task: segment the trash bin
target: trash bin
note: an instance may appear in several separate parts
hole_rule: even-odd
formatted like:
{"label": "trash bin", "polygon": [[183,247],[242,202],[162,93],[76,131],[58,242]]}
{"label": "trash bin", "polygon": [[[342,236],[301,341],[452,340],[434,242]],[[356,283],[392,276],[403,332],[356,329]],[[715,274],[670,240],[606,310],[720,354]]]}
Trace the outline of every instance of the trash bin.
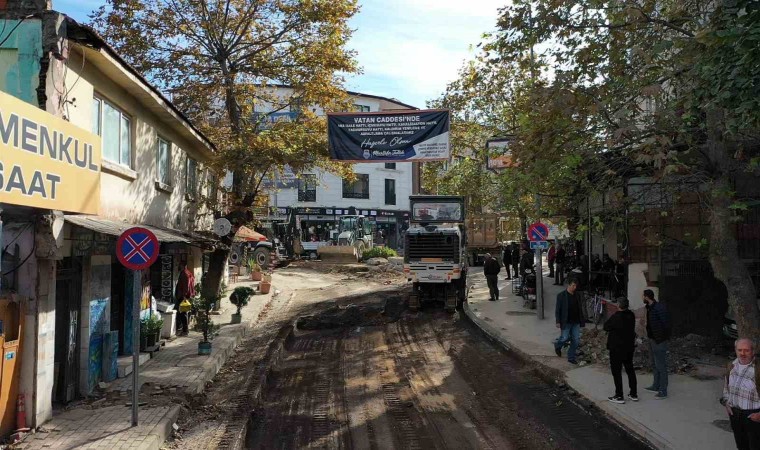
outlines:
{"label": "trash bin", "polygon": [[161,338],[168,339],[173,338],[176,333],[176,310],[165,312],[160,312],[163,323],[161,334]]}

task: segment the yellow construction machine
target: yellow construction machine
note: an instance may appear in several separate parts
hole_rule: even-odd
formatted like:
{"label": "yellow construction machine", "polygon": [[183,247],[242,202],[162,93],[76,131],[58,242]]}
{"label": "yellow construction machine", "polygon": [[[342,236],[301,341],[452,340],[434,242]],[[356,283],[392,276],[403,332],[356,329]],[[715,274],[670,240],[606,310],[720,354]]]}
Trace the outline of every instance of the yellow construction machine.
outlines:
{"label": "yellow construction machine", "polygon": [[352,263],[361,261],[365,251],[373,248],[373,238],[370,224],[366,217],[361,215],[356,215],[352,216],[341,216],[339,224],[337,241],[332,245],[323,246],[318,248],[318,256],[322,261],[340,263]]}

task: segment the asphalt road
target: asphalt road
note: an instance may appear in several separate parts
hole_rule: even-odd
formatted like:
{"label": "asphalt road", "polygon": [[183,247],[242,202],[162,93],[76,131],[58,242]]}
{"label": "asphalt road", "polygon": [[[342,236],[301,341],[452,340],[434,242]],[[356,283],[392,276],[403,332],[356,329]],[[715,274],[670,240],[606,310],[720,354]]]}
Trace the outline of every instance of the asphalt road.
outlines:
{"label": "asphalt road", "polygon": [[403,295],[396,290],[337,298],[339,306],[312,312],[313,316],[299,322],[309,329],[295,329],[285,341],[280,358],[269,369],[267,379],[248,425],[243,447],[259,449],[320,448],[402,449],[518,449],[605,449],[636,449],[647,448],[596,412],[578,404],[572,394],[547,383],[513,354],[496,347],[459,314],[452,316],[432,307],[415,314],[403,311]]}

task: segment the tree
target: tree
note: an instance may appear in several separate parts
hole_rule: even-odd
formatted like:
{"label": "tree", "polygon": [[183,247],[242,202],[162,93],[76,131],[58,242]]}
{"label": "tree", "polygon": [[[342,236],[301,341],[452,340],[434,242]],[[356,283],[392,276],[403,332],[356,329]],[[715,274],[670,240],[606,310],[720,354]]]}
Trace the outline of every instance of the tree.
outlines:
{"label": "tree", "polygon": [[[232,171],[231,211],[224,213],[236,229],[251,219],[250,209],[258,202],[262,180],[274,170],[288,165],[296,172],[315,165],[339,173],[350,172],[350,166],[328,162],[325,120],[317,116],[318,110],[345,110],[351,106],[343,89],[344,75],[358,72],[353,52],[345,48],[351,33],[346,21],[359,11],[355,0],[109,0],[106,4],[92,14],[92,24],[122,56],[162,90],[171,93],[175,103],[216,145],[218,153],[212,167],[218,174]],[[218,292],[232,237],[223,237],[211,257],[203,294],[210,297]],[[290,87],[292,95],[279,96],[274,88],[283,85]],[[266,114],[254,111],[255,105],[265,105]],[[283,116],[282,112],[288,120],[272,120]],[[217,209],[214,216],[224,215]]]}
{"label": "tree", "polygon": [[[526,57],[504,59],[488,48],[463,67],[457,80],[450,83],[444,93],[430,106],[450,108],[453,112],[451,137],[454,159],[466,161],[448,165],[446,172],[441,174],[438,167],[427,164],[425,181],[443,192],[467,195],[475,205],[503,212],[520,222],[521,236],[525,237],[528,219],[574,215],[574,207],[589,189],[588,173],[608,173],[596,166],[602,143],[589,120],[589,106],[575,102],[573,94],[550,84],[541,64]],[[486,169],[487,139],[509,136],[512,167],[497,173]],[[602,181],[597,179],[593,186],[603,190]],[[541,204],[537,210],[537,197]]]}
{"label": "tree", "polygon": [[521,58],[533,48],[540,48],[539,62],[552,69],[551,91],[563,94],[567,114],[550,119],[541,135],[557,140],[565,136],[580,137],[578,150],[595,140],[603,146],[604,154],[618,156],[648,170],[656,179],[680,183],[682,191],[701,185],[698,191],[709,210],[709,259],[716,277],[727,286],[729,304],[734,308],[740,335],[760,337],[760,315],[756,291],[746,267],[738,257],[735,224],[746,205],[733,189],[737,178],[746,174],[757,176],[760,150],[760,112],[759,103],[760,75],[756,63],[760,54],[760,10],[756,2],[745,0],[715,2],[659,0],[602,2],[541,0],[533,1],[518,0],[502,10],[499,22],[500,32],[486,48],[505,60]]}

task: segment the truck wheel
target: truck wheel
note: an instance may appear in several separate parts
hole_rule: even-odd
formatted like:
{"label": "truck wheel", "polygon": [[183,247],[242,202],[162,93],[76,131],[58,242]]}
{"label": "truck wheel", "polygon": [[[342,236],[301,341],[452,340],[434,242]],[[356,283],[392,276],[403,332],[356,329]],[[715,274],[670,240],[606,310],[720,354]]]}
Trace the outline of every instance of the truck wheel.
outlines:
{"label": "truck wheel", "polygon": [[365,246],[363,242],[360,242],[357,246],[357,262],[362,262],[364,250],[365,250]]}
{"label": "truck wheel", "polygon": [[256,263],[263,269],[268,269],[270,265],[270,250],[264,247],[260,247],[255,249],[253,253],[253,257]]}

